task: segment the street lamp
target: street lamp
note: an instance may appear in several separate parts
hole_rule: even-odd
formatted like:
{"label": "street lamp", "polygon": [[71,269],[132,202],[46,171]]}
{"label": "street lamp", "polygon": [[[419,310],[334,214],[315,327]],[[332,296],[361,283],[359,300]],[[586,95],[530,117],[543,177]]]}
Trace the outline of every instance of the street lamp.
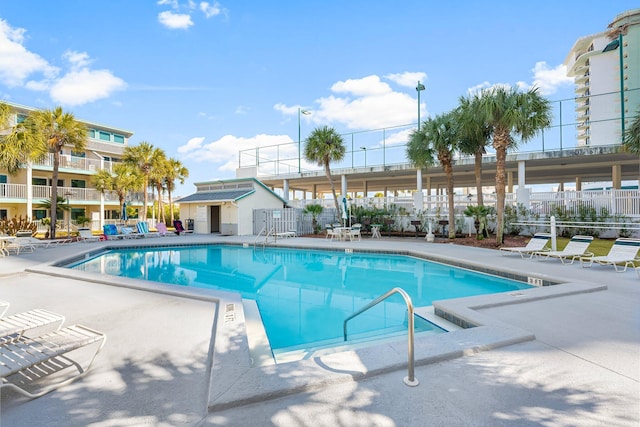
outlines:
{"label": "street lamp", "polygon": [[367,165],[367,150],[366,152],[367,148],[365,146],[361,146],[360,149],[364,150],[364,165],[365,169]]}
{"label": "street lamp", "polygon": [[74,193],[69,192],[65,192],[64,195],[66,197],[67,207],[67,237],[69,240],[70,236],[70,221],[71,217],[70,202],[70,196]]}
{"label": "street lamp", "polygon": [[420,92],[424,90],[425,90],[425,86],[419,81],[418,80],[418,85],[416,86],[416,90],[418,94],[418,132],[420,129],[420,112],[421,108],[420,97]]}
{"label": "street lamp", "polygon": [[301,173],[301,114],[308,115],[312,114],[311,113],[310,111],[304,110],[299,107],[298,108],[298,156],[299,154],[298,163],[298,173]]}

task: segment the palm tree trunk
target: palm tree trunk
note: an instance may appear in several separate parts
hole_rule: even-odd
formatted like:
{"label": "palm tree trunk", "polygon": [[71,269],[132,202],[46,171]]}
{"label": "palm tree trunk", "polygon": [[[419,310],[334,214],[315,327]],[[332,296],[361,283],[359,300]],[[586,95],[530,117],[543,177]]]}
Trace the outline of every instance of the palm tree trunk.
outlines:
{"label": "palm tree trunk", "polygon": [[445,172],[447,179],[448,210],[448,220],[449,224],[448,229],[448,235],[449,239],[455,239],[455,213],[454,190],[454,183],[452,167],[450,162],[443,164],[443,168]]}
{"label": "palm tree trunk", "polygon": [[174,217],[174,207],[172,201],[172,194],[170,189],[168,189],[168,199],[170,207],[170,216],[171,222],[173,225]]}
{"label": "palm tree trunk", "polygon": [[146,222],[147,218],[147,213],[148,193],[148,175],[144,175],[143,196],[143,202],[142,217],[142,221]]}
{"label": "palm tree trunk", "polygon": [[475,169],[474,174],[475,172],[475,177],[477,196],[477,206],[483,206],[482,180],[482,160],[483,150],[481,149],[475,153],[474,163]]}
{"label": "palm tree trunk", "polygon": [[50,236],[51,240],[56,238],[57,207],[57,187],[59,171],[59,166],[60,160],[59,155],[59,151],[53,151],[53,167],[52,172],[51,195],[51,201],[50,205],[51,211]]}
{"label": "palm tree trunk", "polygon": [[509,132],[503,129],[496,129],[494,136],[494,140],[493,145],[496,152],[496,210],[497,214],[496,229],[496,245],[502,245],[504,241],[504,219],[505,197],[506,160],[507,148],[509,145]]}
{"label": "palm tree trunk", "polygon": [[338,219],[342,219],[340,217],[340,211],[339,202],[336,195],[335,186],[331,176],[329,162],[325,163],[325,173],[328,180],[329,180],[330,186],[334,200],[334,203],[338,217]]}

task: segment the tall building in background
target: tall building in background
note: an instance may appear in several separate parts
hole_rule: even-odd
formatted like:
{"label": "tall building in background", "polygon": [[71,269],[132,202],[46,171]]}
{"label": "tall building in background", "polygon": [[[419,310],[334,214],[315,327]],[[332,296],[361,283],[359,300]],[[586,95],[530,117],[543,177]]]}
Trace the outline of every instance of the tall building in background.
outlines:
{"label": "tall building in background", "polygon": [[575,43],[564,62],[569,77],[574,77],[575,83],[577,135],[577,146],[615,145],[621,143],[623,130],[628,128],[633,120],[640,112],[640,9],[632,9],[616,16],[605,31],[578,39]]}

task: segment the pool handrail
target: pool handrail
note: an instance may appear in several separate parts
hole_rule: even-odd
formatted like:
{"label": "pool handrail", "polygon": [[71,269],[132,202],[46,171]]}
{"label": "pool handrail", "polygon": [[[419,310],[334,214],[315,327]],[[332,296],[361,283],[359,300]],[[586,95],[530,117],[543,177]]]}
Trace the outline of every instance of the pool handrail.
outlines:
{"label": "pool handrail", "polygon": [[415,333],[414,328],[414,308],[410,296],[401,288],[395,287],[374,300],[349,316],[344,320],[343,327],[344,341],[347,341],[347,322],[371,308],[396,293],[401,295],[407,305],[408,317],[408,376],[404,378],[404,383],[409,386],[416,387],[420,382],[414,377],[414,337]]}

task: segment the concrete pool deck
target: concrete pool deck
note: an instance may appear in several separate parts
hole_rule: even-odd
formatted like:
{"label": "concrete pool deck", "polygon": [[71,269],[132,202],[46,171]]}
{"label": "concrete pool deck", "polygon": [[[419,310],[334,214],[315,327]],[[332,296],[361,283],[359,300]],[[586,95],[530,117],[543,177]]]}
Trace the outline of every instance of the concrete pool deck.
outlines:
{"label": "concrete pool deck", "polygon": [[[458,335],[472,351],[417,363],[415,374],[421,385],[407,388],[402,380],[406,373],[406,341],[386,347],[385,358],[405,362],[396,369],[379,369],[373,351],[339,353],[281,369],[265,366],[259,379],[239,361],[216,358],[213,370],[220,369],[217,386],[226,385],[208,412],[212,399],[208,397],[211,337],[216,313],[216,303],[34,273],[40,265],[104,245],[125,245],[216,242],[253,243],[254,237],[183,236],[135,241],[73,244],[0,259],[0,298],[12,303],[8,314],[41,307],[67,315],[66,324],[82,323],[107,333],[107,343],[88,376],[35,400],[27,400],[12,392],[3,391],[0,397],[0,422],[1,426],[48,425],[81,426],[172,425],[381,426],[443,425],[602,425],[633,426],[640,424],[640,281],[634,271],[615,273],[612,267],[595,266],[589,269],[553,261],[522,260],[519,256],[502,257],[497,251],[446,244],[430,244],[421,239],[368,239],[352,243],[300,238],[281,240],[278,244],[361,249],[414,251],[543,278],[559,278],[570,283],[576,294],[551,298],[547,293],[561,292],[562,286],[539,290],[546,295],[513,304],[496,301],[474,303],[470,314],[490,324],[487,328]],[[477,335],[500,333],[524,338],[511,345],[483,348]],[[451,343],[417,339],[416,359],[424,358],[427,352],[437,353]],[[295,389],[296,393],[263,394],[271,399],[259,399],[260,392],[279,385]],[[234,399],[233,393],[250,387],[257,398]],[[314,378],[317,366],[335,372],[334,378]],[[244,344],[230,336],[223,342],[231,352]],[[467,311],[469,303],[453,309]],[[361,363],[359,369],[346,361]]]}

